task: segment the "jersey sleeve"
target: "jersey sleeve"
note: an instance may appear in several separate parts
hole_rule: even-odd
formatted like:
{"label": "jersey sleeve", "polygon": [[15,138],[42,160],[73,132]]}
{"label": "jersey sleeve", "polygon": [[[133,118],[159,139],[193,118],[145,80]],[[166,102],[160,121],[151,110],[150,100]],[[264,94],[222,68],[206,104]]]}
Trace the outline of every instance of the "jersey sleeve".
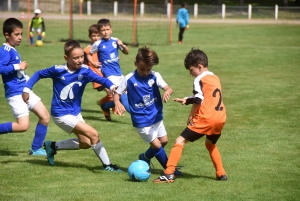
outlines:
{"label": "jersey sleeve", "polygon": [[168,85],[167,84],[166,82],[165,82],[160,74],[161,73],[155,72],[154,73],[154,74],[156,78],[156,82],[159,88],[163,88]]}
{"label": "jersey sleeve", "polygon": [[38,71],[33,74],[26,84],[25,88],[27,88],[32,89],[36,82],[37,82],[41,79],[54,77],[56,73],[56,69],[54,68],[57,66],[52,66],[52,67],[41,70]]}
{"label": "jersey sleeve", "polygon": [[8,74],[16,70],[19,70],[19,64],[8,64],[10,60],[10,53],[7,51],[4,50],[0,52],[0,74]]}
{"label": "jersey sleeve", "polygon": [[121,95],[127,91],[127,77],[124,77],[121,82],[116,91],[116,93],[120,94]]}
{"label": "jersey sleeve", "polygon": [[204,95],[200,85],[201,80],[201,76],[199,76],[195,78],[194,81],[194,88],[193,92],[194,94],[194,98],[198,98],[202,100],[204,100]]}
{"label": "jersey sleeve", "polygon": [[97,53],[98,51],[98,47],[100,43],[100,41],[95,41],[97,42],[94,42],[90,50],[90,53],[93,54]]}

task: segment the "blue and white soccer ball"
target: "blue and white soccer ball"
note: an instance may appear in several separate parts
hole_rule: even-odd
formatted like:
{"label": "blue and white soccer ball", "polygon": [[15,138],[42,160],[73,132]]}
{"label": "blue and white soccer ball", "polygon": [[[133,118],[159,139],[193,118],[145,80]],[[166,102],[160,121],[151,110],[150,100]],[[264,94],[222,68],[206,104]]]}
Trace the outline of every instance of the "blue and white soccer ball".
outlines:
{"label": "blue and white soccer ball", "polygon": [[132,162],[128,168],[128,175],[130,180],[133,181],[147,181],[149,179],[151,174],[149,164],[142,160],[135,160],[137,161]]}

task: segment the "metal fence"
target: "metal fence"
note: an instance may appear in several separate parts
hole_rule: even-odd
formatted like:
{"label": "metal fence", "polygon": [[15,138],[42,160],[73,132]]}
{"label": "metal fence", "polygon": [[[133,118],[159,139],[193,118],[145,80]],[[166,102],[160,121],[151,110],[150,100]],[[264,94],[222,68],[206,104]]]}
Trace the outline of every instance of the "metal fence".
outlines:
{"label": "metal fence", "polygon": [[[249,18],[249,6],[225,6],[225,10],[222,10],[222,6],[204,6],[196,4],[187,7],[191,18],[204,19],[219,19],[223,18],[236,19],[245,19]],[[126,15],[133,15],[133,3],[110,3],[88,2],[84,2],[80,5],[79,1],[73,1],[73,14],[92,15],[106,14],[111,16]],[[59,14],[68,14],[70,8],[69,1],[61,0],[36,0],[30,3],[30,8],[32,12],[36,8],[40,8],[44,13]],[[150,17],[154,15],[165,15],[166,19],[168,16],[168,4],[144,4],[140,3],[137,7],[137,17]],[[0,11],[17,12],[27,12],[28,2],[27,0],[1,0],[0,5]],[[274,5],[273,7],[251,6],[251,19],[275,19],[276,13],[276,6]],[[277,12],[278,19],[300,20],[300,7],[277,7]],[[178,5],[174,5],[172,12],[174,17],[176,16],[177,10],[181,7]]]}

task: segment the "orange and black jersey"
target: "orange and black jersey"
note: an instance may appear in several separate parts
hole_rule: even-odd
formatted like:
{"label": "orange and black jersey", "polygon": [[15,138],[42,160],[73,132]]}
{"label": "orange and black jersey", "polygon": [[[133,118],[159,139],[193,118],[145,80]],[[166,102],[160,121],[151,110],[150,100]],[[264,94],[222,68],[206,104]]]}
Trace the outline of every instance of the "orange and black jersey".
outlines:
{"label": "orange and black jersey", "polygon": [[193,125],[187,126],[192,130],[198,133],[203,134],[209,135],[214,134],[220,134],[226,120],[226,109],[223,103],[222,98],[222,93],[220,81],[218,77],[209,71],[205,71],[194,79],[194,87],[193,92],[194,96],[188,99],[186,104],[192,104],[190,103],[200,104],[196,111],[192,120]]}

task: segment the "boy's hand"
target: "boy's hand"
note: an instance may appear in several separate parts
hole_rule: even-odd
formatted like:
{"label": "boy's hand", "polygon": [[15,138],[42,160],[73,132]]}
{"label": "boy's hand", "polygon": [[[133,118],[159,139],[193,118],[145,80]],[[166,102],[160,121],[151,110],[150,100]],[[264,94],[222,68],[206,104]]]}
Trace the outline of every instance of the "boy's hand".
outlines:
{"label": "boy's hand", "polygon": [[19,64],[20,68],[20,70],[25,70],[28,66],[27,62],[25,61],[23,62],[22,62]]}
{"label": "boy's hand", "polygon": [[174,98],[176,99],[172,99],[176,102],[178,102],[182,104],[183,106],[186,102],[186,99],[182,98],[184,99],[178,98]]}
{"label": "boy's hand", "polygon": [[188,118],[187,123],[187,127],[189,125],[193,126],[193,120],[192,122],[193,116],[190,115]]}
{"label": "boy's hand", "polygon": [[166,90],[163,94],[162,99],[165,104],[169,99],[170,97],[170,95]]}
{"label": "boy's hand", "polygon": [[47,36],[46,35],[45,31],[44,33],[43,31],[41,35],[43,36],[41,37],[43,37]]}
{"label": "boy's hand", "polygon": [[25,103],[28,104],[29,97],[29,93],[23,92],[22,94],[22,98]]}
{"label": "boy's hand", "polygon": [[123,116],[126,111],[125,107],[123,106],[121,102],[117,102],[116,104],[115,102],[115,114],[120,115],[118,116]]}
{"label": "boy's hand", "polygon": [[92,62],[91,64],[96,68],[101,68],[102,67],[102,63],[100,62]]}

